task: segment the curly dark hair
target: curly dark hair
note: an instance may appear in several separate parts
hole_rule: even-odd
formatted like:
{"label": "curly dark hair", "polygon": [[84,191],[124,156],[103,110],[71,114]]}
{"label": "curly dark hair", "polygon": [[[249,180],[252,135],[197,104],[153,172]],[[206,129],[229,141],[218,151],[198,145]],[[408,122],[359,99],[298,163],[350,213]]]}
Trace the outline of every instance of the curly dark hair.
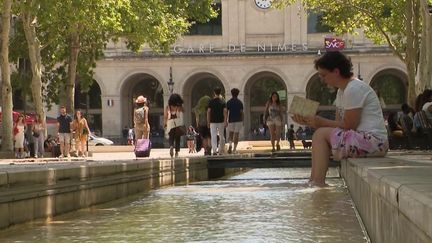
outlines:
{"label": "curly dark hair", "polygon": [[174,93],[169,97],[168,104],[170,106],[182,106],[184,102],[180,95],[176,93]]}
{"label": "curly dark hair", "polygon": [[338,51],[332,51],[330,52],[326,52],[325,54],[314,61],[315,65],[315,69],[321,68],[327,70],[332,71],[337,68],[340,72],[340,75],[345,78],[350,78],[353,76],[352,67],[353,66],[350,58]]}

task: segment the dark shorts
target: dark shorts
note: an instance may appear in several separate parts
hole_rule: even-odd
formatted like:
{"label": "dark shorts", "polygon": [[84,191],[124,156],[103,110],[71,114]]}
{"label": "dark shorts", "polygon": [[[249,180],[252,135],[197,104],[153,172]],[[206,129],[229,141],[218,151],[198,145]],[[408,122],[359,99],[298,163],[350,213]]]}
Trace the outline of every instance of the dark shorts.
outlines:
{"label": "dark shorts", "polygon": [[206,138],[210,138],[210,129],[206,126],[199,126],[198,129],[198,131],[201,136],[201,137]]}

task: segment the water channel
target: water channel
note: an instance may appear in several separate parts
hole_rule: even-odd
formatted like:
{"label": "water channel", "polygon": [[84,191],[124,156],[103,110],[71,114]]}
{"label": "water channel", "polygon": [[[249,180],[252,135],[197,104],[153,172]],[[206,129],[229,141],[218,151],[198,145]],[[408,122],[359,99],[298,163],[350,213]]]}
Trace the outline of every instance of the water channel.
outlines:
{"label": "water channel", "polygon": [[310,169],[290,169],[255,169],[248,172],[214,181],[207,181],[163,188],[110,203],[58,216],[49,221],[41,220],[15,226],[0,232],[0,242],[330,242],[334,243],[341,242],[367,242],[357,218],[348,192],[334,170],[330,171],[329,187],[323,189],[306,187],[306,179]]}

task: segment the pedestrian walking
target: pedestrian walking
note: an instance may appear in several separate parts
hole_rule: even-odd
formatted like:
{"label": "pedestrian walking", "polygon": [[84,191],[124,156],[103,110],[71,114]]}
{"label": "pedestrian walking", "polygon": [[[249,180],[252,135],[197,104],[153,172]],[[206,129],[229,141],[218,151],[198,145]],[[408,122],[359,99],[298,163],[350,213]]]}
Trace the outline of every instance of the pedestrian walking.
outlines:
{"label": "pedestrian walking", "polygon": [[[231,91],[232,97],[227,103],[227,112],[228,114],[226,123],[228,123],[227,129],[229,133],[228,138],[229,145],[228,152],[229,154],[237,152],[237,147],[239,139],[239,133],[243,126],[244,115],[243,110],[243,104],[238,98],[240,90],[234,87]],[[233,148],[232,143],[235,143]]]}
{"label": "pedestrian walking", "polygon": [[[211,144],[213,155],[222,154],[224,153],[225,141],[224,130],[227,126],[227,113],[226,104],[224,100],[221,95],[221,88],[218,87],[214,89],[214,97],[209,103],[207,111],[207,124],[210,129],[211,139]],[[220,139],[218,144],[218,134]]]}
{"label": "pedestrian walking", "polygon": [[186,136],[187,144],[189,151],[189,153],[196,153],[195,142],[196,137],[198,134],[193,127],[194,126],[189,126],[188,129]]}
{"label": "pedestrian walking", "polygon": [[125,127],[122,130],[122,141],[123,139],[122,143],[123,145],[127,145],[128,143],[128,136],[129,128],[127,126],[123,126]]}
{"label": "pedestrian walking", "polygon": [[72,128],[75,142],[75,146],[77,150],[77,156],[85,157],[87,156],[87,152],[85,146],[87,144],[89,133],[90,135],[90,128],[89,128],[87,120],[82,116],[82,112],[78,109],[75,113],[73,122],[72,123]]}
{"label": "pedestrian walking", "polygon": [[295,143],[294,145],[295,135],[294,126],[295,125],[291,124],[287,131],[287,132],[286,136],[288,141],[289,141],[290,147],[290,149],[295,149]]}
{"label": "pedestrian walking", "polygon": [[142,139],[149,139],[150,127],[148,118],[149,108],[147,105],[147,100],[144,96],[140,95],[136,100],[136,105],[137,107],[134,112],[134,124],[135,140]]}
{"label": "pedestrian walking", "polygon": [[25,158],[24,148],[25,136],[26,125],[25,121],[25,117],[23,114],[19,114],[15,123],[13,130],[13,132],[15,143],[14,142],[15,148],[15,157],[18,158]]}
{"label": "pedestrian walking", "polygon": [[36,158],[40,158],[44,157],[44,152],[45,152],[44,148],[45,134],[45,128],[46,130],[45,122],[41,118],[39,114],[35,115],[35,119],[32,124],[32,133],[34,145],[34,157]]}
{"label": "pedestrian walking", "polygon": [[[202,139],[202,146],[204,149],[204,155],[211,155],[211,142],[210,129],[207,124],[207,111],[209,103],[211,99],[209,96],[205,95],[199,99],[198,103],[194,108],[196,124],[197,124],[197,128],[199,135]],[[200,149],[199,147],[198,150]]]}
{"label": "pedestrian walking", "polygon": [[[272,92],[272,93],[267,102],[265,106],[265,112],[264,116],[266,121],[267,126],[269,127],[271,144],[272,146],[272,152],[275,152],[276,150],[280,151],[280,140],[282,125],[283,116],[282,115],[283,108],[280,102],[280,100],[279,96],[277,92]],[[275,147],[276,144],[276,149]]]}
{"label": "pedestrian walking", "polygon": [[174,149],[175,151],[175,157],[179,157],[178,156],[180,149],[180,138],[186,134],[186,128],[183,121],[183,111],[184,113],[183,104],[183,100],[179,94],[173,93],[170,97],[168,101],[168,105],[165,109],[164,114],[164,125],[166,132],[168,135],[170,150],[170,156],[173,157],[174,155]]}
{"label": "pedestrian walking", "polygon": [[134,145],[135,143],[134,144],[135,138],[134,140],[135,136],[134,133],[134,129],[130,128],[129,127],[128,134],[128,145]]}
{"label": "pedestrian walking", "polygon": [[68,157],[70,157],[71,134],[71,128],[72,118],[68,113],[67,115],[65,106],[61,106],[60,109],[60,114],[57,118],[57,129],[58,139],[60,143],[60,154],[59,158]]}

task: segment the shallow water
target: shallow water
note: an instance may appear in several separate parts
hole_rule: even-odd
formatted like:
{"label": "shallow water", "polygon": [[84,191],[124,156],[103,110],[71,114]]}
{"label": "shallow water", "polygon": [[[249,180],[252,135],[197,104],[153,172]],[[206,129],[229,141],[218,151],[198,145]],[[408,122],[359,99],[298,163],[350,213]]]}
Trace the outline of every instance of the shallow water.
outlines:
{"label": "shallow water", "polygon": [[290,169],[257,169],[218,181],[207,181],[181,186],[163,188],[147,193],[95,207],[59,216],[49,222],[39,221],[16,226],[0,232],[0,242],[366,242],[352,206],[351,200],[340,179],[328,179],[330,186],[324,189],[307,187],[306,178],[310,169]]}

